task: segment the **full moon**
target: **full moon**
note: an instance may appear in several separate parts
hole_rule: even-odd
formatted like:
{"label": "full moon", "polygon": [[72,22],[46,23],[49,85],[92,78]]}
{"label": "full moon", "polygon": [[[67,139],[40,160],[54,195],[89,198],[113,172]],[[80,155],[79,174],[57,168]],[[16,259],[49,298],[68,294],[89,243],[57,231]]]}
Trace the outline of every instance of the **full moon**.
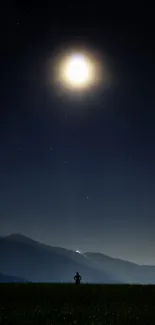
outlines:
{"label": "full moon", "polygon": [[75,54],[76,55],[73,55],[67,60],[64,71],[64,77],[66,78],[66,82],[68,82],[74,86],[77,87],[85,85],[89,83],[89,79],[91,76],[91,71],[89,61],[88,63],[86,59],[84,56]]}
{"label": "full moon", "polygon": [[89,89],[93,86],[97,85],[101,78],[101,66],[99,69],[99,62],[89,53],[85,51],[72,51],[65,54],[65,53],[60,56],[55,65],[56,69],[55,71],[56,79],[59,84],[64,89],[79,91]]}
{"label": "full moon", "polygon": [[[91,49],[82,48],[71,46],[71,48],[68,47],[66,50],[61,49],[57,49],[57,53],[53,55],[53,59],[49,60],[47,67],[47,74],[49,82],[49,85],[54,85],[56,93],[61,96],[64,94],[70,95],[74,94],[75,98],[82,98],[81,95],[87,96],[92,91],[94,95],[97,89],[100,89],[103,79],[103,75],[105,80],[105,74],[103,71],[102,59],[98,53]],[[76,93],[78,96],[80,97],[76,97]]]}

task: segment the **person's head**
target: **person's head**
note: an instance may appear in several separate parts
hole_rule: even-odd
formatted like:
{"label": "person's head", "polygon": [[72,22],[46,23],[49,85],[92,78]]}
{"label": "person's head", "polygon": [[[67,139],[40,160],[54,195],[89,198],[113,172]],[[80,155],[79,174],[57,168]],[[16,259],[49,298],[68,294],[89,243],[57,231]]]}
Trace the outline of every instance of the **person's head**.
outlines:
{"label": "person's head", "polygon": [[79,272],[76,272],[76,275],[79,275]]}

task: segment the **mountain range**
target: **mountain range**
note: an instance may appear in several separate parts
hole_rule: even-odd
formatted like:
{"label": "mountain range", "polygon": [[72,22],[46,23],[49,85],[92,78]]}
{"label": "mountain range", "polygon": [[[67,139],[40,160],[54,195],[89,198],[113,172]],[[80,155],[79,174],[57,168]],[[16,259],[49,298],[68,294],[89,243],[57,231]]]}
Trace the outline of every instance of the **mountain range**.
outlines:
{"label": "mountain range", "polygon": [[82,281],[85,283],[106,283],[155,284],[155,266],[150,266],[140,265],[119,259],[113,258],[101,253],[86,252],[82,254],[74,251],[59,247],[48,246],[32,239],[19,234],[15,234],[4,237],[0,237],[0,282],[23,282],[27,281],[32,282],[73,282],[73,278],[76,271],[78,271],[82,276]]}
{"label": "mountain range", "polygon": [[0,273],[0,283],[23,283],[28,282],[24,279],[21,279],[14,276],[12,276]]}

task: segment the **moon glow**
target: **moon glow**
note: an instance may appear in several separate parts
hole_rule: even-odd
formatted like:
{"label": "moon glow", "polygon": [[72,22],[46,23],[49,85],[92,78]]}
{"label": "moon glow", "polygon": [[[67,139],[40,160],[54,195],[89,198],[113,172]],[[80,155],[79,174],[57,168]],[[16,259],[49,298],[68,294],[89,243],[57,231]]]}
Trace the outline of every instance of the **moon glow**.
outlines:
{"label": "moon glow", "polygon": [[63,55],[57,60],[56,67],[56,76],[57,81],[62,88],[68,90],[78,91],[82,91],[90,88],[97,85],[99,82],[101,78],[101,76],[98,62],[90,54],[83,51],[71,51],[69,54],[69,52]]}
{"label": "moon glow", "polygon": [[82,87],[89,83],[89,81],[91,77],[91,66],[87,59],[83,56],[79,54],[75,54],[68,58],[68,59],[64,67],[64,77],[68,83],[75,87]]}
{"label": "moon glow", "polygon": [[103,62],[103,59],[98,52],[90,48],[71,46],[66,46],[66,50],[59,48],[54,52],[52,57],[47,60],[46,71],[45,70],[46,75],[47,85],[50,93],[52,85],[53,90],[51,93],[52,96],[54,91],[57,97],[63,98],[64,95],[70,100],[84,100],[88,99],[86,105],[90,105],[99,98],[102,90],[106,82],[106,74]]}

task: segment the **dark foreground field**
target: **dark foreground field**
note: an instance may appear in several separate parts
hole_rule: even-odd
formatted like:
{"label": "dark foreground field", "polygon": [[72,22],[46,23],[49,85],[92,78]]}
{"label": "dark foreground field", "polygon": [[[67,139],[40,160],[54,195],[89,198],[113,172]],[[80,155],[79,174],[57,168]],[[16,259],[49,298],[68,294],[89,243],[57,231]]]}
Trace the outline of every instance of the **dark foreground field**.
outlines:
{"label": "dark foreground field", "polygon": [[78,286],[71,284],[0,284],[0,324],[39,324],[37,325],[52,324],[56,325],[59,324],[78,324],[82,325],[89,324],[94,325],[105,324],[109,325],[118,324],[141,324],[155,324],[155,286],[149,286],[106,285],[82,285]]}

